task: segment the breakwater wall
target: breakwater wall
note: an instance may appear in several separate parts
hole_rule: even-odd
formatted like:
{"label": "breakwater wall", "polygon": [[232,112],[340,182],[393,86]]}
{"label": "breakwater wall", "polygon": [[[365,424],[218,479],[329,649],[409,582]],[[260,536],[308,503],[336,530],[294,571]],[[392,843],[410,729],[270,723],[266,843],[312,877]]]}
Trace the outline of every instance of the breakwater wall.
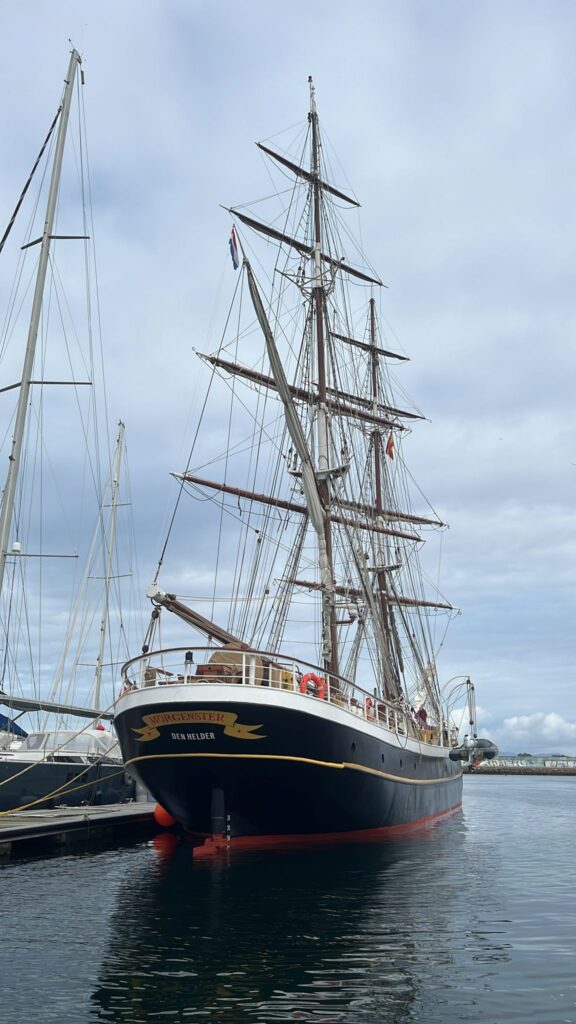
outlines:
{"label": "breakwater wall", "polygon": [[501,775],[505,774],[518,775],[576,775],[576,758],[568,757],[549,757],[527,756],[517,755],[519,756],[500,756],[490,761],[486,761],[476,766],[465,766],[465,772],[477,774],[494,774]]}

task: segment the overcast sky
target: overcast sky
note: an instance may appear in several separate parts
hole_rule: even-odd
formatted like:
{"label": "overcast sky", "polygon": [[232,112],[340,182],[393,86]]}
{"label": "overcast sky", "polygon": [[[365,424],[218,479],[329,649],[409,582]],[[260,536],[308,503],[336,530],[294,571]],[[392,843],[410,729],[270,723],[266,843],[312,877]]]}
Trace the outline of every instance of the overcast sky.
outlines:
{"label": "overcast sky", "polygon": [[[429,420],[413,433],[405,453],[422,488],[450,529],[444,539],[442,590],[463,612],[450,629],[440,665],[444,678],[469,672],[476,683],[483,730],[506,750],[576,751],[574,601],[576,448],[574,443],[576,168],[576,7],[568,0],[414,0],[218,2],[124,0],[46,1],[0,7],[3,58],[0,68],[0,231],[4,228],[59,101],[71,40],[83,55],[99,282],[111,417],[125,419],[139,541],[139,568],[144,589],[151,577],[174,493],[170,470],[184,468],[192,393],[199,371],[193,349],[214,350],[234,283],[227,250],[230,219],[218,204],[234,205],[262,194],[267,178],[253,144],[305,119],[308,101],[307,75],[314,74],[323,129],[342,166],[342,179],[360,197],[363,248],[389,288],[382,303],[386,318],[411,362],[397,375]],[[0,258],[0,296],[6,301],[10,260],[10,246]]]}

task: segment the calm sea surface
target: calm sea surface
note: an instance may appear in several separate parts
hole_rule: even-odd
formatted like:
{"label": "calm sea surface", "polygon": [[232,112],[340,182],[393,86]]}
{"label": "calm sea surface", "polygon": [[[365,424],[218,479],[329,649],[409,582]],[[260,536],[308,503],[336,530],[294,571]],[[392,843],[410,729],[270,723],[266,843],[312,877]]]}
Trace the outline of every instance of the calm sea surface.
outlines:
{"label": "calm sea surface", "polygon": [[475,777],[465,779],[465,811],[418,836],[384,845],[362,845],[301,851],[236,854],[228,860],[194,862],[188,846],[163,851],[154,843],[50,859],[13,862],[1,867],[0,1020],[16,1024],[35,1022],[249,1022],[306,1021],[354,1024],[416,1021],[431,1024],[459,1022],[561,1024],[576,1023],[576,887],[574,875],[576,778]]}

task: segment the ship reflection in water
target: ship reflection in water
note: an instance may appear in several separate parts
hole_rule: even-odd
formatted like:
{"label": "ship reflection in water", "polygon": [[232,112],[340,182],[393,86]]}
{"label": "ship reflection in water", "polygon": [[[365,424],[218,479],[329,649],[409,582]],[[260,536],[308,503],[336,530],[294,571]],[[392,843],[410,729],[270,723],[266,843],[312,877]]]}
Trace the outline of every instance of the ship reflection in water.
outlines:
{"label": "ship reflection in water", "polygon": [[0,922],[6,940],[0,944],[0,977],[6,979],[4,1001],[10,1024],[194,1022],[228,1024],[270,1024],[299,1021],[356,1024],[575,1024],[576,992],[573,956],[576,938],[576,893],[573,885],[575,778],[471,776],[465,777],[465,810],[422,833],[376,845],[239,853],[214,859],[194,860],[191,849],[165,833],[152,844],[94,850],[86,854],[9,862],[0,868],[4,899],[0,904]]}
{"label": "ship reflection in water", "polygon": [[475,962],[484,961],[483,974],[490,974],[489,963],[509,956],[495,929],[486,935],[470,920],[470,889],[454,860],[454,842],[461,843],[464,824],[460,815],[416,836],[381,845],[238,854],[194,862],[191,848],[165,833],[156,840],[154,859],[147,857],[120,890],[110,933],[110,942],[92,999],[100,1019],[139,1021],[170,1019],[233,1022],[313,1021],[328,1022],[425,1020],[424,1006],[444,1003],[448,976],[473,946]]}

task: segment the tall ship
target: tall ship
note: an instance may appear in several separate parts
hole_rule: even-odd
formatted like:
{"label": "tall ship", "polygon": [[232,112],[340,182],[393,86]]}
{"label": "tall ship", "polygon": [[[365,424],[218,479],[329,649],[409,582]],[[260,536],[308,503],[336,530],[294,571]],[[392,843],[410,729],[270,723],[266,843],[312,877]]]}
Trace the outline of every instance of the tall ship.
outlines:
{"label": "tall ship", "polygon": [[[405,440],[423,416],[406,398],[396,398],[395,374],[408,357],[390,348],[381,330],[382,282],[365,258],[349,227],[359,202],[335,184],[317,114],[314,84],[311,79],[309,116],[280,144],[257,143],[279,185],[264,201],[232,208],[230,251],[236,276],[233,300],[218,350],[201,356],[210,377],[187,466],[177,473],[176,513],[187,512],[187,531],[170,530],[149,595],[154,609],[141,653],[126,664],[114,719],[126,765],[161,805],[196,840],[240,844],[376,837],[437,818],[461,807],[463,762],[494,755],[496,747],[476,736],[472,685],[466,676],[440,686],[435,655],[456,610],[429,580],[423,541],[446,527],[415,484],[404,460]],[[180,546],[175,572],[180,586],[162,590],[158,577],[174,537]],[[165,635],[175,614],[195,632],[184,635],[185,646],[161,646],[160,629],[166,618]],[[451,710],[459,694],[467,697],[469,731],[459,744]]]}

